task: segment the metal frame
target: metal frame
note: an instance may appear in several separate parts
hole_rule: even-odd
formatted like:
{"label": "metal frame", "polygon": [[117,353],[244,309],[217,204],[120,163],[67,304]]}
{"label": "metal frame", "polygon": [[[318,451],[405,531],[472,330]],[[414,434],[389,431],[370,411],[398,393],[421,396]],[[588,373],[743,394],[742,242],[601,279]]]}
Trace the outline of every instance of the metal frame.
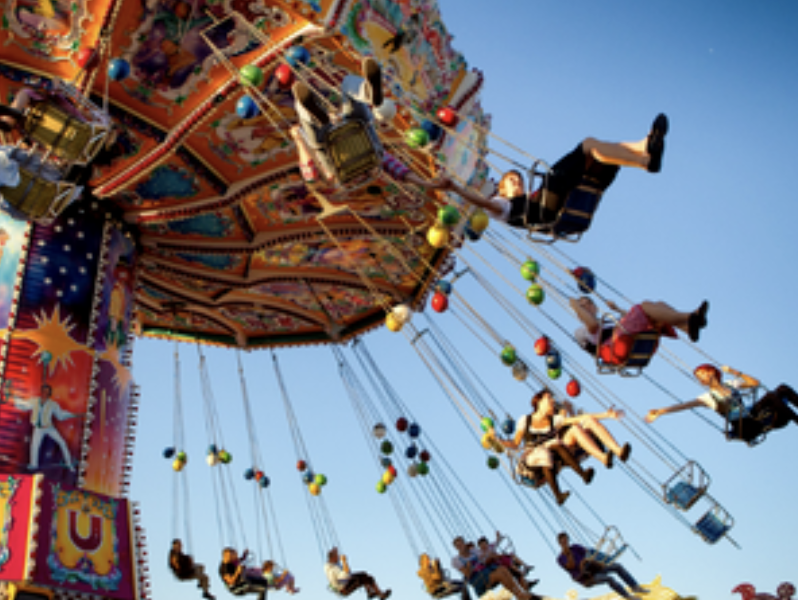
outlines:
{"label": "metal frame", "polygon": [[[686,512],[695,505],[700,498],[704,496],[711,483],[711,478],[697,462],[690,460],[667,480],[662,486],[664,501],[678,509]],[[676,490],[680,483],[691,487],[695,492],[686,503],[682,504],[677,502],[671,497],[670,492]]]}
{"label": "metal frame", "polygon": [[[656,353],[656,349],[649,354],[642,352],[635,353],[635,347],[638,341],[659,341],[661,334],[656,332],[642,332],[632,335],[632,343],[629,354],[626,360],[623,364],[615,365],[610,364],[602,360],[601,355],[601,346],[608,340],[601,338],[606,325],[613,324],[613,329],[619,325],[619,320],[613,315],[609,313],[604,313],[600,319],[599,328],[599,336],[595,356],[598,374],[613,374],[617,373],[623,377],[636,377],[642,374],[644,368],[648,365],[650,361]],[[628,366],[629,360],[645,360],[645,364],[640,365]]]}
{"label": "metal frame", "polygon": [[618,528],[613,525],[609,525],[593,548],[587,554],[586,559],[606,565],[611,565],[627,550],[629,546],[624,540]]}

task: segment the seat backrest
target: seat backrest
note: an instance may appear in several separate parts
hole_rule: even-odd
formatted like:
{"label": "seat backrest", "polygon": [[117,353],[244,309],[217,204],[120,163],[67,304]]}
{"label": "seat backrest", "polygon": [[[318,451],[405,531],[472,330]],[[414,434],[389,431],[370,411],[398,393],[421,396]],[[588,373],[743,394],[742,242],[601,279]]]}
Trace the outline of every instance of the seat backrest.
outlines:
{"label": "seat backrest", "polygon": [[714,544],[724,536],[729,531],[730,526],[717,516],[714,512],[711,510],[701,517],[694,527],[697,532],[709,543]]}
{"label": "seat backrest", "polygon": [[373,126],[358,119],[348,119],[329,130],[325,136],[324,145],[337,178],[341,184],[345,184],[360,176],[380,167],[382,162],[382,151],[373,130]]}
{"label": "seat backrest", "polygon": [[584,183],[570,193],[559,216],[552,229],[556,236],[568,236],[585,232],[589,227],[602,196],[602,192]]}
{"label": "seat backrest", "polygon": [[685,511],[692,507],[702,494],[700,490],[689,483],[684,481],[680,481],[667,490],[667,501],[681,510]]}

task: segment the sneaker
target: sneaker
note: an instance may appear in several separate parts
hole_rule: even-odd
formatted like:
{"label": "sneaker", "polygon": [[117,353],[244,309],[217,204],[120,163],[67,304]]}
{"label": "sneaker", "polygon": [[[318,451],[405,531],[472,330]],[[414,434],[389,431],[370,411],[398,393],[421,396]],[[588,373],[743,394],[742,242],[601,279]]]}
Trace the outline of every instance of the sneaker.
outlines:
{"label": "sneaker", "polygon": [[319,126],[324,126],[330,123],[330,119],[328,114],[315,95],[304,82],[299,81],[294,83],[292,90],[294,96],[297,102],[303,106],[318,122]]}
{"label": "sneaker", "polygon": [[378,62],[372,58],[368,57],[363,60],[362,65],[362,75],[369,85],[370,95],[370,104],[374,107],[379,107],[383,102],[382,77],[381,68]]}

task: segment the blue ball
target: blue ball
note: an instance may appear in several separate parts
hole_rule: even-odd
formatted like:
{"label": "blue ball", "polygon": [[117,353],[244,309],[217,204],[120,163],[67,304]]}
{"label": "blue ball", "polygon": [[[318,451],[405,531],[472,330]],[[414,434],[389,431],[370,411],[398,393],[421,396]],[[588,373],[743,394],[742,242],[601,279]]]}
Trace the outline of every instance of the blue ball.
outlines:
{"label": "blue ball", "polygon": [[254,469],[250,468],[249,468],[244,471],[244,476],[245,480],[250,480],[254,479],[255,475]]}
{"label": "blue ball", "polygon": [[266,488],[270,485],[270,481],[268,477],[264,475],[259,482],[260,486],[265,489]]}
{"label": "blue ball", "polygon": [[255,101],[248,95],[245,95],[240,98],[236,104],[236,114],[243,119],[251,119],[259,114],[259,108]]}
{"label": "blue ball", "polygon": [[392,462],[390,458],[386,457],[383,457],[380,462],[383,468],[387,468],[391,466],[392,466]]}
{"label": "blue ball", "polygon": [[299,64],[307,64],[310,59],[310,54],[308,50],[302,46],[294,46],[286,51],[285,58],[288,63],[293,67],[295,67]]}
{"label": "blue ball", "polygon": [[501,428],[504,434],[509,436],[513,434],[515,431],[516,422],[512,418],[508,418],[503,421]]}
{"label": "blue ball", "polygon": [[313,482],[315,478],[315,474],[309,469],[302,474],[302,479],[304,483],[309,484]]}
{"label": "blue ball", "polygon": [[473,230],[470,226],[470,220],[466,225],[464,229],[465,236],[467,237],[469,241],[475,242],[481,239],[482,234]]}
{"label": "blue ball", "polygon": [[164,449],[163,454],[164,458],[168,459],[172,458],[175,454],[175,452],[176,452],[174,447],[168,447]]}
{"label": "blue ball", "polygon": [[108,75],[112,81],[121,81],[127,78],[130,74],[130,64],[125,59],[117,58],[110,61],[108,68]]}
{"label": "blue ball", "polygon": [[406,449],[405,454],[406,458],[410,460],[414,459],[418,452],[418,448],[415,445],[411,445]]}
{"label": "blue ball", "polygon": [[560,369],[562,365],[561,357],[558,351],[552,349],[546,356],[546,362],[549,369]]}
{"label": "blue ball", "polygon": [[210,454],[216,454],[218,453],[218,449],[216,445],[215,444],[211,444],[209,447],[208,452]]}
{"label": "blue ball", "polygon": [[437,124],[430,120],[424,119],[421,124],[421,128],[426,131],[431,141],[435,141],[439,139],[442,133],[442,130]]}
{"label": "blue ball", "polygon": [[412,438],[418,438],[421,432],[421,428],[420,425],[414,423],[409,426],[408,431],[408,435]]}
{"label": "blue ball", "polygon": [[452,291],[452,285],[449,281],[441,280],[436,284],[436,290],[446,295],[450,295]]}

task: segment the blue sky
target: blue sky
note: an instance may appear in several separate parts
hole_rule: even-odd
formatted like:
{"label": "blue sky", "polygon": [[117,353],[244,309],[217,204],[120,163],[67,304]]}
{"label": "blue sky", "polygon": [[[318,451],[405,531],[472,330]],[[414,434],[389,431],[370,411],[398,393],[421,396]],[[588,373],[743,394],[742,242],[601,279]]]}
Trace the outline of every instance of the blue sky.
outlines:
{"label": "blue sky", "polygon": [[[664,299],[687,310],[710,298],[710,325],[701,341],[703,351],[774,386],[784,381],[798,386],[793,340],[798,336],[793,304],[798,287],[792,269],[798,248],[794,232],[798,216],[793,177],[798,129],[798,5],[792,2],[589,2],[441,0],[443,17],[469,64],[486,72],[483,100],[498,135],[552,162],[587,136],[613,141],[641,139],[657,112],[666,112],[672,120],[662,174],[625,169],[604,199],[592,229],[579,244],[562,249],[633,299]],[[741,551],[724,542],[709,547],[647,497],[620,470],[600,471],[591,488],[576,487],[604,521],[618,525],[643,560],[628,556],[622,562],[644,582],[661,572],[667,586],[708,599],[732,598],[731,587],[745,580],[772,594],[781,581],[798,581],[793,550],[798,528],[794,510],[796,427],[777,433],[758,449],[725,442],[717,432],[688,413],[664,419],[656,425],[684,454],[699,461],[712,476],[712,493],[738,521],[732,534],[742,547]],[[337,375],[330,348],[280,351],[287,383],[313,464],[331,480],[324,492],[344,548],[354,568],[370,570],[400,598],[424,598],[414,558],[388,499],[373,492],[378,474]],[[554,563],[554,556],[497,475],[484,468],[485,455],[404,338],[381,331],[367,337],[371,350],[418,420],[498,527],[511,535],[520,554],[536,566],[542,592],[561,598],[572,585]],[[155,598],[198,598],[194,586],[174,582],[164,563],[171,534],[171,469],[160,453],[171,441],[172,345],[148,340],[137,342],[134,373],[144,389],[131,497],[140,501],[148,533]],[[249,387],[286,554],[305,597],[324,597],[326,582],[294,464],[296,460],[267,352],[245,356]],[[195,349],[183,345],[183,389],[187,413],[195,554],[215,572],[219,551],[208,469],[204,464],[205,439]],[[209,351],[210,371],[246,521],[254,522],[251,493],[239,476],[249,462],[234,352]],[[527,411],[529,394],[450,314],[435,318],[514,415]],[[458,289],[494,326],[531,354],[532,340],[514,329],[512,321],[466,277]],[[669,398],[646,382],[603,378],[602,383],[641,411],[669,403]],[[651,370],[656,378],[683,399],[694,397],[701,389],[660,361]],[[680,343],[667,346],[691,365],[702,360]],[[544,306],[568,327],[574,320],[555,305]],[[551,329],[519,298],[519,304],[541,328]],[[636,447],[636,456],[653,470],[659,465]],[[565,339],[557,340],[569,354],[577,352]],[[592,597],[604,590],[580,590],[581,597]],[[521,283],[508,264],[501,270]],[[627,435],[621,427],[610,425],[621,439]],[[223,598],[220,582],[214,578],[213,589]]]}

